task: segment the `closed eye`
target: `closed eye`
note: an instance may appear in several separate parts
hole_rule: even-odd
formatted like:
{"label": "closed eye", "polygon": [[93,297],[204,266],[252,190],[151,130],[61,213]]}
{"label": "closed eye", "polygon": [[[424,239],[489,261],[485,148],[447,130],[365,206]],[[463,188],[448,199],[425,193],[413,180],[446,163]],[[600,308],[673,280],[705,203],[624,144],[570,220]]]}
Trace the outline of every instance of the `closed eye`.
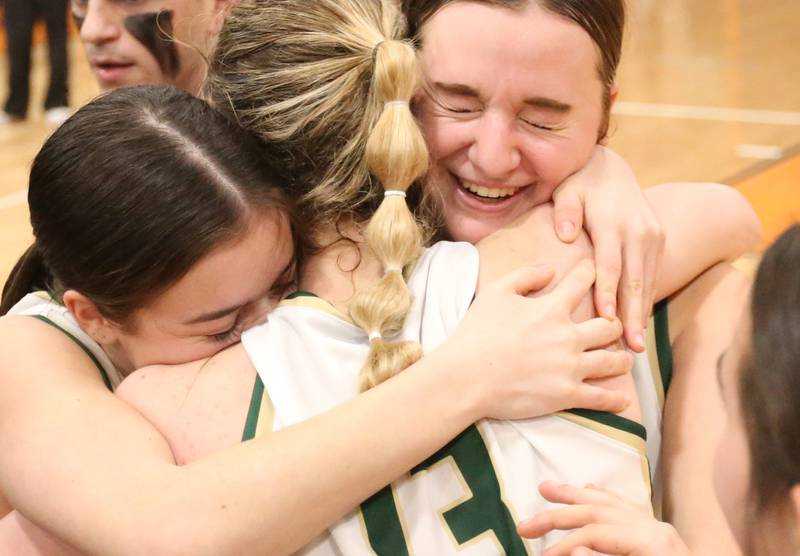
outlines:
{"label": "closed eye", "polygon": [[552,132],[560,130],[561,128],[554,126],[550,126],[530,121],[523,118],[521,121],[528,126],[532,127],[536,129]]}
{"label": "closed eye", "polygon": [[224,343],[232,341],[238,341],[241,337],[244,327],[240,317],[241,312],[237,317],[232,326],[227,330],[216,334],[208,335],[208,338],[212,341],[218,343]]}

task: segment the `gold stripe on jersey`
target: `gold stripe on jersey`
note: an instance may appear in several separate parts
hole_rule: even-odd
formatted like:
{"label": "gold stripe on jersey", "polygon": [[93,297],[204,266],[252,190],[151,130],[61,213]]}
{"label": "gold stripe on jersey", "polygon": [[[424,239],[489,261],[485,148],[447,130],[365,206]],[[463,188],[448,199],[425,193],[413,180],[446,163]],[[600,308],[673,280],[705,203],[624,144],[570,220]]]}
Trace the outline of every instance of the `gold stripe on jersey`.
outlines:
{"label": "gold stripe on jersey", "polygon": [[651,317],[648,323],[646,335],[646,344],[647,356],[651,372],[653,376],[653,383],[655,387],[658,400],[661,411],[663,411],[665,400],[665,394],[661,376],[661,372],[659,367],[658,348],[655,331],[654,319]]}
{"label": "gold stripe on jersey", "polygon": [[369,540],[369,535],[367,529],[366,522],[362,510],[360,505],[356,514],[358,521],[360,530],[364,543],[364,545],[369,551],[372,556],[378,556],[374,550]]}
{"label": "gold stripe on jersey", "polygon": [[[495,455],[491,447],[491,443],[486,439],[487,433],[482,429],[487,426],[485,420],[475,425],[486,447],[487,452],[499,486],[501,500],[506,507],[514,522],[518,524],[521,520],[521,516],[517,515],[516,509],[507,495],[507,490],[503,480],[503,474],[498,471],[499,468],[495,460]],[[493,540],[497,545],[502,554],[502,545],[497,537],[495,532]],[[523,547],[527,555],[531,556],[531,551],[527,544],[523,543]],[[444,515],[442,515],[442,520],[444,520]]]}
{"label": "gold stripe on jersey", "polygon": [[669,333],[668,311],[669,307],[667,300],[662,300],[654,306],[653,315],[648,322],[646,343],[647,353],[661,410],[663,411],[665,399],[672,377],[673,356]]}
{"label": "gold stripe on jersey", "polygon": [[640,457],[642,474],[644,481],[648,488],[651,499],[653,486],[651,480],[649,466],[646,449],[646,443],[645,439],[636,434],[622,430],[616,427],[605,424],[593,419],[579,415],[573,412],[560,412],[553,415],[557,417],[564,419],[582,427],[586,428],[629,446],[637,451]]}
{"label": "gold stripe on jersey", "polygon": [[353,324],[352,320],[343,314],[329,302],[309,292],[296,292],[280,302],[278,307],[299,307],[316,309],[329,314],[347,322]]}
{"label": "gold stripe on jersey", "polygon": [[268,433],[272,431],[274,419],[274,406],[268,394],[265,390],[263,382],[260,376],[256,375],[250,404],[242,437],[243,442]]}
{"label": "gold stripe on jersey", "polygon": [[398,498],[397,492],[393,484],[389,485],[394,504],[396,509],[404,542],[408,556],[416,556],[416,555],[413,549],[413,543],[412,543],[408,532],[410,529],[408,525],[408,521],[403,510],[403,506]]}

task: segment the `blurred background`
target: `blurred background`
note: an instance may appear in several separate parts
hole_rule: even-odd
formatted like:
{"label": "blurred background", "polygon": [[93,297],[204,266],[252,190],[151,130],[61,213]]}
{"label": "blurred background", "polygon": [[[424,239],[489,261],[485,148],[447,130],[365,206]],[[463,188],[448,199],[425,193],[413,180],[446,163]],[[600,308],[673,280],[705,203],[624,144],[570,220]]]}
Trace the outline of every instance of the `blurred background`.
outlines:
{"label": "blurred background", "polygon": [[[610,145],[630,161],[643,187],[669,181],[714,181],[738,188],[751,200],[765,227],[765,245],[790,224],[800,220],[800,0],[628,0],[629,16],[625,49],[618,77],[620,95],[614,110]],[[0,124],[0,284],[31,239],[26,203],[27,174],[31,160],[54,127],[46,122],[41,108],[48,80],[46,41],[42,23],[35,28],[30,109],[25,122]],[[70,67],[70,105],[75,110],[99,92],[85,60],[77,33],[70,21],[69,55]],[[5,31],[0,31],[0,97],[6,97],[8,67]],[[756,253],[740,264],[751,267],[757,257]]]}

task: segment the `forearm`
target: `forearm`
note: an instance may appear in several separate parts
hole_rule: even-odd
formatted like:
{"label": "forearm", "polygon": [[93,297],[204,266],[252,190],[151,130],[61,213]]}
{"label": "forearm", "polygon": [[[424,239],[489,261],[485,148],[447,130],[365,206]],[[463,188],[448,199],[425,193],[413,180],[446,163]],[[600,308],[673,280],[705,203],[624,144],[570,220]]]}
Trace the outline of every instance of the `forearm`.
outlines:
{"label": "forearm", "polygon": [[[393,379],[346,404],[310,420],[202,459],[185,467],[184,492],[194,499],[203,487],[208,490],[208,476],[213,474],[215,483],[225,486],[213,497],[186,502],[183,525],[195,536],[200,529],[201,538],[192,540],[191,546],[185,546],[188,536],[176,532],[174,542],[179,543],[191,554],[292,554],[340,519],[365,499],[440,448],[480,416],[473,409],[478,405],[463,388],[442,379],[440,355],[434,352]],[[466,393],[461,400],[452,393],[458,391]],[[254,497],[254,488],[265,496]],[[198,522],[198,506],[202,522]]]}
{"label": "forearm", "polygon": [[45,531],[29,521],[17,512],[13,512],[0,519],[0,554],[5,554],[17,556],[80,556],[80,554]]}
{"label": "forearm", "polygon": [[663,259],[656,282],[656,299],[664,299],[684,286],[703,271],[719,262],[736,258],[757,245],[761,235],[761,225],[753,209],[742,195],[731,187],[717,184],[691,183],[672,183],[646,188],[645,195],[665,231],[666,240]]}
{"label": "forearm", "polygon": [[693,553],[728,555],[739,554],[716,498],[712,482],[714,449],[724,426],[725,410],[719,395],[715,372],[717,358],[729,346],[747,296],[748,283],[738,272],[723,264],[713,267],[670,301],[670,329],[677,337],[674,343],[674,374],[666,402],[663,428],[664,518],[673,524]]}
{"label": "forearm", "polygon": [[[0,375],[0,489],[23,515],[87,554],[277,554],[298,548],[374,492],[438,449],[477,418],[476,388],[453,383],[454,372],[440,372],[440,348],[390,382],[341,407],[297,427],[236,446],[183,467],[176,466],[166,440],[139,413],[105,390],[95,368],[81,369],[89,360],[70,340],[34,319],[0,319],[0,355],[3,371]],[[469,365],[450,353],[450,368]],[[383,423],[395,423],[389,431]]]}
{"label": "forearm", "polygon": [[[225,450],[182,467],[174,465],[165,440],[135,412],[114,396],[84,392],[55,380],[48,384],[56,400],[31,395],[24,412],[14,415],[14,404],[6,400],[12,426],[1,430],[5,459],[0,474],[14,504],[23,514],[87,554],[284,554],[300,548],[359,504],[364,499],[437,450],[477,418],[475,390],[452,383],[454,373],[444,374],[438,350],[394,379],[351,402],[307,422]],[[57,392],[70,391],[72,396],[57,396]],[[457,359],[450,354],[450,370]]]}

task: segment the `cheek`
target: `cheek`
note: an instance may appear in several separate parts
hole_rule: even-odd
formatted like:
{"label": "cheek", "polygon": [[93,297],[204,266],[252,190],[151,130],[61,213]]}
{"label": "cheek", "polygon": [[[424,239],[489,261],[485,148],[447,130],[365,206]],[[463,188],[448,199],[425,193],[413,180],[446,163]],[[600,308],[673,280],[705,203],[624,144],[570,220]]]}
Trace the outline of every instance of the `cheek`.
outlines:
{"label": "cheek", "polygon": [[519,146],[527,170],[538,177],[539,186],[542,190],[543,200],[549,200],[553,190],[572,174],[582,168],[588,161],[594,149],[594,144],[587,145],[573,138],[565,137],[530,137]]}
{"label": "cheek", "polygon": [[469,122],[458,122],[439,117],[431,116],[421,120],[425,136],[433,163],[440,162],[447,158],[464,150],[464,147],[468,144],[469,130]]}

